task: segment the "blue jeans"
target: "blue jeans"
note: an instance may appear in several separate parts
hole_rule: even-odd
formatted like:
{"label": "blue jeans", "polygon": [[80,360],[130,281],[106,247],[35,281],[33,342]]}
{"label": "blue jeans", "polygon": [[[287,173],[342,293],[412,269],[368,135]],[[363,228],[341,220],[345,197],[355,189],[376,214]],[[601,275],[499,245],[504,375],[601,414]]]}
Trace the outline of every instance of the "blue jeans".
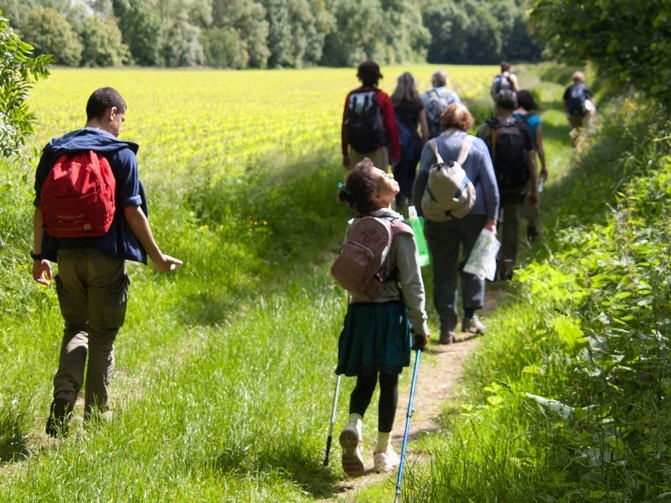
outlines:
{"label": "blue jeans", "polygon": [[472,274],[463,271],[463,267],[477,239],[487,220],[486,215],[468,215],[462,219],[455,219],[444,222],[434,222],[427,220],[425,226],[425,234],[431,256],[431,262],[433,273],[433,297],[436,310],[439,316],[441,333],[453,331],[457,325],[458,317],[457,299],[458,295],[458,278],[461,277],[462,304],[464,309],[479,309],[483,307],[485,291],[485,281]]}
{"label": "blue jeans", "polygon": [[85,417],[96,411],[105,412],[108,408],[110,377],[114,367],[114,342],[117,334],[124,321],[128,296],[129,279],[126,274],[124,260],[92,249],[66,249],[58,251],[58,274],[55,280],[61,312],[65,323],[58,370],[54,378],[54,397],[64,398],[74,405],[77,395],[84,383],[84,371],[86,367]]}

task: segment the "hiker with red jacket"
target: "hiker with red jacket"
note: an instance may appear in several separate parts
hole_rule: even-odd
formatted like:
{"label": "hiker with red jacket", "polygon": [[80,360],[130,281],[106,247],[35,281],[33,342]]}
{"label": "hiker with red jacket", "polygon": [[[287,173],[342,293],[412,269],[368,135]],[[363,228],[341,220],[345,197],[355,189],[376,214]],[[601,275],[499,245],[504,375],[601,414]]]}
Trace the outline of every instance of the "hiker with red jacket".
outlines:
{"label": "hiker with red jacket", "polygon": [[387,171],[389,164],[395,165],[401,157],[400,143],[394,108],[389,95],[383,91],[377,88],[379,80],[383,78],[378,64],[370,59],[361,63],[356,74],[362,85],[348,93],[345,102],[341,132],[343,163],[345,168],[350,169],[365,157],[371,159],[376,167]]}
{"label": "hiker with red jacket", "polygon": [[[367,298],[351,293],[349,302],[338,344],[338,361],[336,373],[356,377],[356,384],[350,397],[348,422],[338,438],[342,447],[342,468],[349,477],[359,477],[365,473],[362,428],[364,416],[369,406],[378,382],[380,387],[378,409],[377,441],[373,458],[374,470],[380,472],[387,472],[399,465],[400,461],[390,442],[398,401],[398,384],[401,371],[410,364],[411,347],[423,348],[430,338],[425,307],[425,293],[415,240],[411,229],[391,207],[400,188],[393,176],[374,166],[370,159],[366,158],[354,166],[347,174],[344,184],[340,184],[339,200],[347,202],[356,216],[348,222],[345,243],[357,233],[357,226],[365,224],[366,217],[388,220],[390,224],[405,228],[393,234],[393,239],[379,271],[389,271],[389,275],[384,274],[383,284],[375,298]],[[415,335],[411,335],[411,326]]]}
{"label": "hiker with red jacket", "polygon": [[[36,173],[35,185],[34,242],[31,254],[33,261],[32,275],[35,281],[47,286],[52,278],[51,262],[58,263],[58,274],[55,278],[60,308],[65,324],[58,369],[54,378],[53,400],[46,426],[46,433],[54,437],[64,436],[79,392],[86,380],[84,420],[103,416],[109,409],[109,383],[114,364],[114,341],[125,317],[129,282],[125,268],[125,260],[147,263],[147,255],[158,272],[168,272],[181,265],[181,261],[162,253],[153,236],[147,217],[147,203],[143,187],[138,177],[137,144],[118,139],[126,114],[127,106],[121,95],[114,88],[104,87],[93,92],[86,105],[87,122],[85,127],[49,141],[43,151]],[[51,236],[48,230],[54,217],[41,201],[45,184],[55,185],[53,174],[54,166],[66,164],[73,157],[91,151],[97,153],[100,164],[112,169],[113,181],[102,176],[103,182],[115,187],[110,228],[92,232],[91,236],[69,231],[51,231],[60,237]],[[86,167],[77,172],[83,176]],[[72,166],[71,173],[79,168]]]}

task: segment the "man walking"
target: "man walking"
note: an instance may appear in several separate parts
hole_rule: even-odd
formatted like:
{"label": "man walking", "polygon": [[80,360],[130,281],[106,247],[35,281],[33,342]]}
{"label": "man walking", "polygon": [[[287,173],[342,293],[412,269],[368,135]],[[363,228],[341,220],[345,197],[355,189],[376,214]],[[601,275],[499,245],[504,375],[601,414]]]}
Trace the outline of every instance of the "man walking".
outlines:
{"label": "man walking", "polygon": [[[145,263],[148,255],[157,271],[167,273],[183,263],[179,260],[162,253],[153,236],[147,217],[147,205],[143,187],[139,179],[136,156],[138,144],[118,140],[128,107],[121,95],[114,88],[104,87],[93,92],[86,105],[87,122],[85,127],[53,139],[45,146],[36,172],[35,191],[33,262],[32,274],[35,281],[47,285],[53,276],[50,262],[58,262],[58,274],[55,278],[60,308],[65,324],[58,368],[54,378],[53,400],[46,426],[46,433],[56,438],[67,434],[67,423],[85,379],[85,421],[109,410],[109,383],[114,364],[114,341],[125,317],[129,282],[125,268],[125,259]],[[114,210],[109,228],[89,236],[50,228],[54,216],[41,198],[48,195],[44,185],[54,187],[52,171],[57,163],[61,167],[72,161],[71,156],[92,151],[100,164],[111,169],[112,180],[101,178],[112,188]],[[64,173],[85,172],[73,163]]]}
{"label": "man walking", "polygon": [[511,279],[516,261],[518,242],[518,231],[522,206],[527,198],[530,206],[535,207],[537,203],[537,169],[531,133],[527,124],[513,116],[513,112],[517,105],[516,93],[510,90],[502,90],[495,95],[496,109],[495,117],[486,121],[478,129],[477,136],[485,141],[489,149],[497,179],[501,201],[501,212],[499,216],[498,233],[501,243],[497,264],[499,278],[506,281]]}

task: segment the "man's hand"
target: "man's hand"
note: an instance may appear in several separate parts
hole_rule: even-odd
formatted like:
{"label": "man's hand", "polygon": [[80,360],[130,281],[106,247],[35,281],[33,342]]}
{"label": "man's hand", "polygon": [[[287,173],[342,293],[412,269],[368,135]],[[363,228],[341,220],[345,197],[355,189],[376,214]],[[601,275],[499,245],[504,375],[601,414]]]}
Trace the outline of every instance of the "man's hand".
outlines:
{"label": "man's hand", "polygon": [[34,280],[43,285],[48,286],[52,279],[52,270],[49,261],[43,259],[33,261],[33,265],[32,274]]}
{"label": "man's hand", "polygon": [[160,260],[151,260],[153,268],[160,272],[164,273],[172,271],[184,263],[180,260],[172,257],[168,255],[162,254]]}
{"label": "man's hand", "polygon": [[528,201],[530,206],[532,207],[536,207],[538,203],[538,194],[535,192],[531,192],[528,196]]}

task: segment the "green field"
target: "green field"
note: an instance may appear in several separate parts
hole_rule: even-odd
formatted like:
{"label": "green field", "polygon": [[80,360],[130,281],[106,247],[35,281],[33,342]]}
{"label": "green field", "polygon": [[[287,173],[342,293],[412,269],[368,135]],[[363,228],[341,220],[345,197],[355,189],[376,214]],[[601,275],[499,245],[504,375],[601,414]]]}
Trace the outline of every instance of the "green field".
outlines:
{"label": "green field", "polygon": [[[335,198],[335,184],[345,174],[340,164],[340,121],[345,93],[358,85],[354,70],[248,71],[77,70],[56,68],[48,80],[37,84],[29,102],[39,121],[28,161],[5,174],[3,198],[3,289],[0,334],[3,372],[0,378],[1,419],[8,433],[0,445],[1,501],[183,501],[304,501],[329,495],[333,482],[342,476],[335,462],[328,469],[320,466],[332,392],[335,345],[345,305],[345,294],[333,285],[326,268],[343,230],[347,214]],[[68,440],[52,441],[43,432],[60,341],[61,321],[54,288],[45,289],[30,280],[26,250],[30,249],[30,224],[33,172],[41,146],[52,136],[83,126],[85,103],[92,89],[112,85],[124,95],[129,107],[121,137],[139,143],[140,174],[148,190],[151,223],[162,249],[186,262],[174,275],[159,276],[146,267],[130,263],[131,295],[127,320],[117,340],[117,366],[112,384],[113,423],[93,432],[76,423]],[[453,84],[466,99],[483,93],[494,68],[448,67]],[[396,76],[407,68],[385,68],[381,87],[392,92]],[[424,88],[436,66],[409,67]],[[346,400],[341,400],[341,418],[345,416]]]}

